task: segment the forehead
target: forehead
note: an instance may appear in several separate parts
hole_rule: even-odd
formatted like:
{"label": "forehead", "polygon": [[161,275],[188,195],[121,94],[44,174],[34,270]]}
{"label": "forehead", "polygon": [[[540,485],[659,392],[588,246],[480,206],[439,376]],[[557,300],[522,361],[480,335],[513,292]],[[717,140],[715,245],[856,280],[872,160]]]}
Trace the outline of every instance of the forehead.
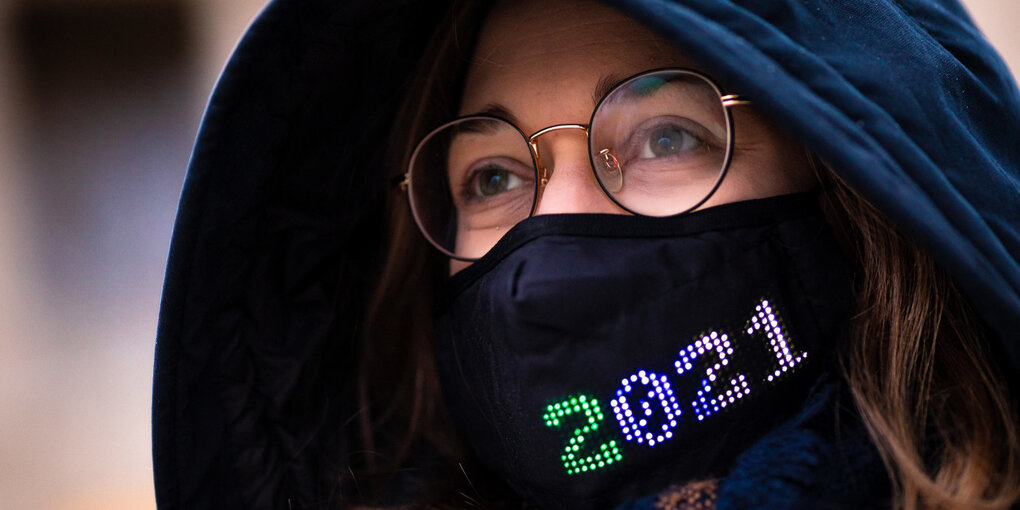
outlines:
{"label": "forehead", "polygon": [[[493,103],[504,105],[519,115],[526,112],[516,111],[546,100],[554,100],[565,109],[577,110],[566,114],[587,117],[593,105],[591,92],[599,82],[608,78],[615,82],[638,72],[659,67],[698,67],[693,61],[662,38],[639,23],[602,4],[585,0],[525,0],[498,2],[484,23],[470,64],[460,114],[474,113]],[[565,122],[572,119],[560,119],[555,122]]]}

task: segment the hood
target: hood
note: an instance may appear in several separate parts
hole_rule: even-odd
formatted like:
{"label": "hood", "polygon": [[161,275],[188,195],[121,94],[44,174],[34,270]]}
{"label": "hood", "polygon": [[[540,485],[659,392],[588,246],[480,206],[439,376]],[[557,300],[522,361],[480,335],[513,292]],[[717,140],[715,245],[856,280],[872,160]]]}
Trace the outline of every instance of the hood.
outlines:
{"label": "hood", "polygon": [[[230,60],[208,104],[187,173],[173,235],[158,328],[154,381],[153,446],[157,503],[162,510],[216,508],[309,508],[329,497],[333,472],[324,457],[339,465],[355,444],[338,430],[356,414],[354,388],[358,330],[381,236],[389,175],[386,166],[387,137],[420,54],[443,12],[434,1],[274,0],[258,17]],[[1020,366],[1020,175],[1020,94],[1006,67],[955,0],[746,0],[611,0],[611,4],[673,41],[796,137],[920,245],[949,274],[993,332],[991,350],[1010,373]]]}

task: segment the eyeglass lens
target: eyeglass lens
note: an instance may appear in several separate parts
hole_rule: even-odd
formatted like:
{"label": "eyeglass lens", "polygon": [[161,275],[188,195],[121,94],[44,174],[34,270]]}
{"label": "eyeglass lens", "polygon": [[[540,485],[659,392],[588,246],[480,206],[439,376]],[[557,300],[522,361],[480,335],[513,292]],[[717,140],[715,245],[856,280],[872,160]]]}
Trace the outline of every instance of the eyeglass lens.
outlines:
{"label": "eyeglass lens", "polygon": [[[662,70],[637,76],[618,85],[600,102],[592,117],[589,132],[590,157],[595,176],[609,197],[630,213],[651,216],[669,216],[693,210],[712,194],[723,177],[731,150],[731,124],[717,88],[707,78],[687,70]],[[538,170],[525,134],[508,122],[492,117],[463,117],[430,133],[416,148],[409,170],[409,191],[413,215],[428,240],[446,254],[461,259],[477,259],[486,253],[509,229],[532,214],[538,194]]]}

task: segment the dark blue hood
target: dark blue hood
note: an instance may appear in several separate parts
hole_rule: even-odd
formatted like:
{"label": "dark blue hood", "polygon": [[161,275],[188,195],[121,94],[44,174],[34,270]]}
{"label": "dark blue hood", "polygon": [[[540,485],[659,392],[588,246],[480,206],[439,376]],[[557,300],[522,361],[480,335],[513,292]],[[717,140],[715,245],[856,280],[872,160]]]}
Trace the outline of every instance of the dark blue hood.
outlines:
{"label": "dark blue hood", "polygon": [[[381,235],[387,186],[386,141],[417,60],[444,10],[434,2],[395,1],[275,0],[262,13],[233,55],[208,105],[188,171],[172,242],[157,337],[153,421],[157,502],[163,510],[214,508],[307,508],[329,499],[336,471],[355,444],[339,430],[356,414],[353,383],[359,324]],[[944,0],[678,0],[615,0],[611,3],[666,36],[802,142],[927,251],[945,269],[994,333],[991,349],[1010,374],[1020,365],[1020,95],[1007,69],[957,2]]]}

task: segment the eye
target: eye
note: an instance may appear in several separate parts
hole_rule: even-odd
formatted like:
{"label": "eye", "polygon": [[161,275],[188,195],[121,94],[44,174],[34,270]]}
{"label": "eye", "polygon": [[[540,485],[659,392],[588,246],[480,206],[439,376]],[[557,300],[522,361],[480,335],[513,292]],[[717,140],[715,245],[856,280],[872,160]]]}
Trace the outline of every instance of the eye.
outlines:
{"label": "eye", "polygon": [[645,159],[674,157],[686,151],[694,150],[704,145],[701,139],[685,129],[675,125],[666,124],[655,127],[647,131],[640,149],[639,157]]}
{"label": "eye", "polygon": [[522,186],[524,184],[524,180],[514,173],[506,169],[495,166],[488,166],[476,171],[474,179],[475,183],[474,187],[475,195],[479,197],[488,197],[500,194]]}

